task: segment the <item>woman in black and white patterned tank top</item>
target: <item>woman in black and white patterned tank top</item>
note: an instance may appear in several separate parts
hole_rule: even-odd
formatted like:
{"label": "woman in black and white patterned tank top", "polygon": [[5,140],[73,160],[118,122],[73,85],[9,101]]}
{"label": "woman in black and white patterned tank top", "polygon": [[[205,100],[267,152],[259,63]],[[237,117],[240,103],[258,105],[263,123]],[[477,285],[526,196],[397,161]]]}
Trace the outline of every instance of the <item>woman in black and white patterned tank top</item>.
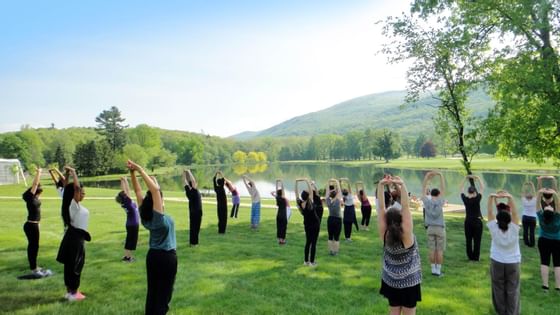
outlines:
{"label": "woman in black and white patterned tank top", "polygon": [[[413,231],[413,224],[409,204],[407,188],[403,181],[398,177],[387,177],[379,182],[377,191],[379,200],[378,216],[378,228],[379,234],[383,241],[384,252],[382,277],[380,293],[388,299],[391,314],[414,314],[417,302],[421,300],[421,283],[422,279],[421,264],[417,243]],[[391,207],[385,209],[384,185],[393,184],[400,186],[401,192],[401,202],[402,210]]]}

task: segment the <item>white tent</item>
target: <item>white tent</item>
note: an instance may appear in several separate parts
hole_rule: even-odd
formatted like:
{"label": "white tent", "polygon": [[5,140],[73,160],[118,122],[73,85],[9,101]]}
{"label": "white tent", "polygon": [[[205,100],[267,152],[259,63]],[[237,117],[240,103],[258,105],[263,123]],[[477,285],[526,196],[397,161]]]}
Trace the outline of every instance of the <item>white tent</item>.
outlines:
{"label": "white tent", "polygon": [[0,159],[0,185],[21,183],[20,182],[21,179],[27,187],[27,184],[23,172],[20,161],[17,159]]}

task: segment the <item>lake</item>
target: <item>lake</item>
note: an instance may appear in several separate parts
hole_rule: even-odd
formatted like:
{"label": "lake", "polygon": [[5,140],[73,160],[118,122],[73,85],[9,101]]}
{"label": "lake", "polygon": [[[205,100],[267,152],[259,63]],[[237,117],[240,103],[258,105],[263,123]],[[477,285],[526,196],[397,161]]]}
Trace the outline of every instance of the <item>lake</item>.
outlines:
{"label": "lake", "polygon": [[[390,173],[400,177],[405,181],[410,192],[415,195],[419,196],[421,192],[421,186],[426,170],[384,168],[379,165],[363,165],[347,166],[338,164],[322,163],[272,163],[248,166],[240,165],[222,166],[221,169],[225,176],[237,186],[241,196],[248,196],[248,192],[242,182],[241,175],[246,174],[254,180],[263,198],[273,198],[270,194],[275,188],[275,179],[282,179],[289,198],[295,200],[294,190],[295,179],[305,177],[315,180],[319,188],[325,187],[328,179],[347,177],[351,182],[355,191],[355,181],[363,181],[369,198],[373,197],[375,189],[374,182],[382,178],[384,173]],[[474,173],[481,177],[485,185],[484,196],[503,188],[514,196],[519,208],[521,188],[524,182],[531,181],[536,185],[536,175],[489,172]],[[460,172],[451,170],[441,171],[445,178],[446,184],[445,198],[452,204],[462,204],[460,197],[460,184],[465,175]],[[213,167],[200,166],[192,169],[202,191],[206,190],[213,193],[212,178],[217,168]],[[159,175],[158,180],[164,192],[168,190],[183,191],[183,185],[180,172],[163,175]],[[84,183],[89,186],[119,189],[119,180],[113,181],[91,181]],[[486,197],[482,202],[482,209],[486,208]]]}

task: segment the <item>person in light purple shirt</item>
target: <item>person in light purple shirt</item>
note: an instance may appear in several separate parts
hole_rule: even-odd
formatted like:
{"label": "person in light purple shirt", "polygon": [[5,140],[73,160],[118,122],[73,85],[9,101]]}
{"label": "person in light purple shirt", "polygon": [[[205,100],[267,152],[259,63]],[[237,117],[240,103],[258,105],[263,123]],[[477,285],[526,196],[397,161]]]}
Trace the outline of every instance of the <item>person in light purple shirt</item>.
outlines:
{"label": "person in light purple shirt", "polygon": [[121,261],[130,263],[135,261],[133,253],[136,248],[138,239],[139,227],[139,215],[138,208],[137,204],[133,202],[130,198],[128,181],[125,177],[121,177],[121,190],[118,194],[115,199],[121,206],[125,211],[127,215],[126,224],[126,228],[127,232],[124,249],[124,255]]}

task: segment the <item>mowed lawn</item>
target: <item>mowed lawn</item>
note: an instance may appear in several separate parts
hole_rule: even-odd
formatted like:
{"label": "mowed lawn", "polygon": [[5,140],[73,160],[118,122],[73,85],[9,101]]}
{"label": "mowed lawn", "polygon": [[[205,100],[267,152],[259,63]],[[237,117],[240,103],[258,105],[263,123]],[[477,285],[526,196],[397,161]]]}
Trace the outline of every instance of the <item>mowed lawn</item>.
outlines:
{"label": "mowed lawn", "polygon": [[[288,226],[287,245],[280,247],[276,242],[275,209],[263,207],[260,230],[252,231],[249,227],[250,210],[245,198],[237,219],[228,219],[227,235],[217,235],[216,205],[205,202],[199,248],[188,248],[188,215],[187,204],[181,192],[164,192],[166,199],[166,211],[174,218],[177,236],[179,264],[170,314],[387,314],[388,302],[378,294],[380,285],[382,243],[377,235],[374,216],[369,231],[353,232],[353,243],[341,242],[340,256],[334,257],[327,255],[326,216],[323,220],[317,254],[318,267],[314,268],[303,266],[304,231],[301,216],[294,210]],[[125,213],[112,199],[95,199],[114,196],[117,191],[86,187],[86,199],[82,202],[90,211],[90,230],[92,241],[86,244],[86,263],[83,271],[81,289],[87,297],[85,301],[70,303],[62,299],[65,292],[62,265],[55,260],[63,229],[60,214],[60,202],[52,187],[46,186],[43,198],[39,265],[54,270],[54,276],[38,280],[18,280],[17,276],[28,272],[26,253],[27,242],[22,227],[26,219],[25,205],[20,196],[24,189],[20,186],[0,186],[0,311],[7,314],[143,314],[146,290],[145,257],[147,250],[148,233],[141,226],[136,263],[127,264],[120,261],[125,235]],[[492,314],[489,268],[489,235],[485,229],[483,238],[481,263],[468,262],[464,250],[463,221],[461,216],[447,216],[448,247],[445,254],[444,277],[438,278],[431,275],[427,256],[425,232],[420,215],[415,215],[415,231],[421,251],[424,278],[422,285],[423,300],[418,305],[418,314]],[[560,307],[560,293],[553,291],[544,294],[540,289],[538,251],[522,246],[522,314],[558,314]],[[273,205],[272,200],[267,200],[264,204]]]}

